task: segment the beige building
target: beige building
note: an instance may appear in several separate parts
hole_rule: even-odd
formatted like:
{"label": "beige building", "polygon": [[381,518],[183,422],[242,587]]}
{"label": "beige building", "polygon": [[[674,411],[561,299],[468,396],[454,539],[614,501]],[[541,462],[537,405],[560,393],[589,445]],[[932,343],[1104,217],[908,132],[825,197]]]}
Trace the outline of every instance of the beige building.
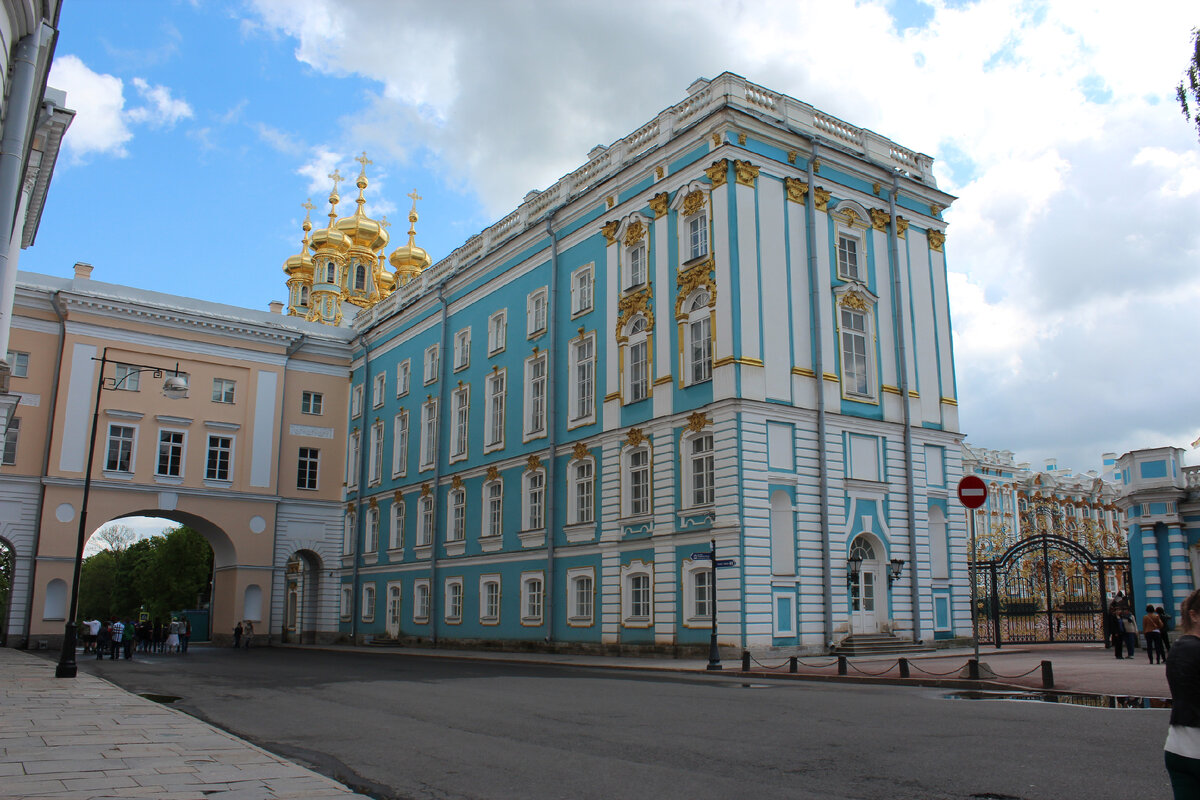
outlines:
{"label": "beige building", "polygon": [[[26,273],[18,274],[10,346],[16,364],[11,387],[20,400],[0,465],[0,540],[16,554],[15,579],[6,627],[8,645],[58,646],[68,605],[98,382],[102,380],[86,528],[88,536],[107,521],[129,516],[155,516],[185,524],[204,535],[215,551],[211,626],[217,636],[228,635],[238,619],[255,620],[256,631],[314,640],[337,634],[337,588],[328,575],[341,564],[344,439],[338,432],[347,415],[351,330],[283,315],[281,303],[261,312],[92,281],[90,265],[78,264],[73,280]],[[177,369],[189,381],[186,399],[168,399],[162,391],[163,380]],[[163,368],[159,375],[139,367]]]}

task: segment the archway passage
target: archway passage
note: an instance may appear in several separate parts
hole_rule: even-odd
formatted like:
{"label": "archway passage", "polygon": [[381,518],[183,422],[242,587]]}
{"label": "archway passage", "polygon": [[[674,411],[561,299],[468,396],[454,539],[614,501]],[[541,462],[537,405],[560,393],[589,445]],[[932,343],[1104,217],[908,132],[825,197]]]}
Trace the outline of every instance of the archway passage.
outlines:
{"label": "archway passage", "polygon": [[882,558],[883,549],[872,535],[859,534],[851,544],[849,555],[850,559],[859,559],[859,571],[851,574],[849,583],[852,631],[856,634],[878,633],[880,629],[880,611],[886,616],[887,603],[886,592],[886,575]]}
{"label": "archway passage", "polygon": [[285,572],[285,601],[283,625],[281,641],[308,644],[316,643],[319,626],[319,604],[323,566],[320,556],[311,550],[298,550],[287,561]]}
{"label": "archway passage", "polygon": [[1114,580],[1133,605],[1129,558],[1097,555],[1072,540],[1051,534],[1042,534],[1018,541],[997,559],[974,563],[976,635],[981,642],[999,645],[1007,643],[1096,642],[1105,639],[1104,618]]}

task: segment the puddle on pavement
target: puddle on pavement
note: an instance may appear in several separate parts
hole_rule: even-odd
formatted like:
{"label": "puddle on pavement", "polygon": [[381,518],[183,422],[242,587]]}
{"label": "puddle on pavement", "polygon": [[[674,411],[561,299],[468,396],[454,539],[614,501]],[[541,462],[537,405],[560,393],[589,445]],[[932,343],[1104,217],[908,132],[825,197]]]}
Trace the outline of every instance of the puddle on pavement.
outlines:
{"label": "puddle on pavement", "polygon": [[943,694],[942,698],[960,700],[989,700],[1030,701],[1074,705],[1101,708],[1126,709],[1170,709],[1172,706],[1170,698],[1116,695],[1101,695],[1043,691],[1029,691],[1025,692],[965,690]]}
{"label": "puddle on pavement", "polygon": [[167,704],[171,704],[181,699],[181,697],[169,695],[149,693],[139,693],[139,696],[157,703]]}

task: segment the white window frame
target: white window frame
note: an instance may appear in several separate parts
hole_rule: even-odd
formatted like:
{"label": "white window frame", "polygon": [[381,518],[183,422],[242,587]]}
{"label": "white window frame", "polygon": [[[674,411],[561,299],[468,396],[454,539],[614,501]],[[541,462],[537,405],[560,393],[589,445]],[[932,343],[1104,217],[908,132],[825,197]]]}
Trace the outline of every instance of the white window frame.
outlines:
{"label": "white window frame", "polygon": [[504,498],[503,483],[501,479],[483,482],[482,491],[482,502],[481,537],[486,538],[500,537],[503,533],[503,506]]}
{"label": "white window frame", "polygon": [[[715,438],[710,428],[683,438],[681,450],[684,462],[681,470],[685,478],[683,504],[684,508],[700,508],[711,507],[715,501]],[[697,452],[696,446],[708,442],[708,451]],[[698,477],[705,478],[704,484],[698,487]]]}
{"label": "white window frame", "polygon": [[[104,459],[104,473],[116,475],[131,475],[135,472],[136,460],[137,440],[140,426],[109,422],[108,427]],[[112,458],[114,441],[113,432],[114,427],[132,431],[132,435],[128,440],[128,460],[127,469],[113,469],[109,467],[109,463]],[[122,436],[119,442],[124,443],[126,439]],[[17,420],[13,420],[9,422],[11,427],[11,423]]]}
{"label": "white window frame", "polygon": [[382,407],[385,401],[386,393],[386,372],[381,372],[373,377],[372,394],[372,407],[377,408]]}
{"label": "white window frame", "polygon": [[430,580],[423,578],[414,580],[413,589],[413,622],[417,624],[425,624],[429,622],[430,614]]}
{"label": "white window frame", "polygon": [[[158,449],[156,454],[154,475],[158,478],[166,478],[172,480],[182,480],[186,474],[187,442],[188,438],[186,430],[171,428],[159,428],[158,435]],[[162,457],[163,433],[177,434],[182,438],[178,445],[179,449],[178,462],[178,472],[173,474],[169,471],[162,471]]]}
{"label": "white window frame", "polygon": [[[625,328],[626,341],[622,344],[623,352],[623,404],[631,404],[651,398],[652,373],[651,339],[648,322],[644,316],[638,314],[631,319]],[[644,355],[640,362],[642,366],[640,370],[635,370],[634,356],[640,350]]]}
{"label": "white window frame", "polygon": [[11,368],[10,376],[16,378],[24,378],[28,377],[28,369],[30,357],[30,352],[7,350],[6,360]]}
{"label": "white window frame", "polygon": [[504,448],[507,386],[507,369],[498,369],[489,374],[485,380],[486,402],[484,410],[484,441],[483,452],[487,453]]}
{"label": "white window frame", "polygon": [[[300,447],[298,451],[297,468],[297,489],[304,491],[319,491],[320,448]],[[304,465],[304,476],[312,478],[311,482],[313,486],[301,485],[301,465]]]}
{"label": "white window frame", "polygon": [[572,318],[592,311],[594,307],[594,295],[593,264],[589,263],[573,272],[571,278],[571,300]]}
{"label": "white window frame", "polygon": [[840,279],[865,283],[865,244],[862,236],[856,232],[843,227],[839,226],[836,232],[836,248],[837,274]]}
{"label": "white window frame", "polygon": [[375,617],[375,609],[377,593],[376,587],[374,582],[369,582],[362,585],[362,590],[360,614],[361,621],[366,622],[373,622]]}
{"label": "white window frame", "polygon": [[234,404],[236,395],[236,380],[224,378],[214,378],[213,383],[212,402],[227,404]]}
{"label": "white window frame", "polygon": [[418,515],[415,547],[431,547],[433,541],[434,509],[434,497],[430,494],[421,497],[418,503]]}
{"label": "white window frame", "polygon": [[623,290],[630,291],[646,286],[649,280],[648,263],[648,244],[645,237],[634,244],[624,248],[624,257],[625,265]]}
{"label": "white window frame", "polygon": [[457,332],[454,338],[454,366],[453,371],[457,372],[469,367],[470,363],[471,339],[471,328],[467,327]]}
{"label": "white window frame", "polygon": [[525,627],[541,626],[544,617],[545,597],[545,586],[544,571],[543,570],[521,572],[521,625]]}
{"label": "white window frame", "polygon": [[363,554],[369,556],[377,553],[379,546],[379,521],[380,517],[379,510],[377,505],[369,505],[367,509],[365,517],[364,534],[365,538]]}
{"label": "white window frame", "polygon": [[[114,364],[113,385],[112,390],[136,392],[140,390],[140,375],[142,370],[138,367],[131,365],[120,363]],[[13,376],[18,377],[14,371]],[[27,360],[28,354],[25,355]]]}
{"label": "white window frame", "polygon": [[[711,628],[711,604],[715,598],[712,589],[713,571],[711,561],[693,561],[686,559],[681,563],[683,593],[682,604],[683,625],[687,628]],[[700,581],[708,581],[708,595],[706,604],[701,606]]]}
{"label": "white window frame", "polygon": [[546,475],[545,469],[538,469],[525,472],[522,478],[522,531],[538,531],[545,529],[545,509]]}
{"label": "white window frame", "polygon": [[349,585],[343,585],[340,592],[339,615],[342,620],[349,620],[352,613],[353,587]]}
{"label": "white window frame", "polygon": [[432,398],[421,405],[420,461],[419,471],[433,470],[438,454],[438,398]]}
{"label": "white window frame", "polygon": [[527,301],[527,338],[532,339],[545,333],[548,325],[548,287],[542,287],[528,294]]}
{"label": "white window frame", "polygon": [[[479,579],[479,619],[481,625],[499,625],[502,609],[502,577],[499,573],[482,574]],[[489,607],[489,586],[495,586],[495,609]]]}
{"label": "white window frame", "polygon": [[[713,369],[713,333],[711,297],[707,288],[695,290],[686,300],[684,307],[688,313],[683,322],[683,335],[685,342],[682,354],[681,370],[684,377],[684,385],[689,386],[711,381]],[[701,330],[704,334],[703,339],[697,335]]]}
{"label": "white window frame", "polygon": [[447,543],[465,541],[466,525],[466,488],[456,488],[447,493],[447,514],[446,537]]}
{"label": "white window frame", "polygon": [[449,463],[467,459],[469,455],[470,384],[464,384],[452,392],[451,396],[453,411]]}
{"label": "white window frame", "polygon": [[351,417],[356,418],[360,417],[362,413],[363,397],[363,388],[362,384],[357,384],[352,387],[351,396]]}
{"label": "white window frame", "polygon": [[503,309],[489,316],[488,325],[488,353],[489,357],[502,352],[506,349],[507,315],[507,311]]}
{"label": "white window frame", "polygon": [[407,473],[409,434],[409,413],[405,408],[395,415],[393,422],[393,454],[392,477],[404,477]]}
{"label": "white window frame", "polygon": [[348,438],[346,471],[347,475],[346,483],[348,488],[352,489],[357,488],[360,476],[361,462],[360,456],[361,452],[361,438],[360,431],[356,429],[351,432]]}
{"label": "white window frame", "polygon": [[373,486],[378,485],[382,482],[383,466],[383,457],[385,442],[384,422],[380,420],[373,423],[370,429],[369,439],[370,447],[370,457],[368,465],[368,485]]}
{"label": "white window frame", "polygon": [[435,343],[427,347],[424,352],[423,363],[423,384],[426,385],[432,384],[438,380],[439,366],[439,352],[440,348],[439,344]]}
{"label": "white window frame", "polygon": [[654,563],[640,560],[634,560],[621,567],[621,627],[645,629],[654,627]]}
{"label": "white window frame", "polygon": [[402,397],[408,394],[410,390],[411,380],[411,359],[405,359],[397,364],[396,387],[396,398]]}
{"label": "white window frame", "polygon": [[465,594],[462,576],[446,578],[444,584],[444,596],[445,600],[444,611],[444,621],[448,624],[458,625],[462,622]]}
{"label": "white window frame", "polygon": [[693,214],[681,218],[681,236],[682,240],[681,252],[687,255],[681,259],[686,264],[707,257],[711,251],[711,232],[709,228],[709,219],[706,207]]}
{"label": "white window frame", "polygon": [[[548,428],[547,389],[549,360],[547,351],[543,350],[536,355],[529,357],[525,362],[525,377],[524,430],[523,441],[546,437]],[[540,375],[535,375],[540,369]]]}
{"label": "white window frame", "polygon": [[[595,522],[595,482],[596,476],[595,459],[591,457],[574,459],[568,463],[568,514],[569,524],[589,524]],[[580,473],[585,467],[587,471],[586,477]],[[581,501],[586,496],[586,504]]]}
{"label": "white window frame", "polygon": [[[232,435],[208,433],[206,439],[205,480],[209,482],[217,482],[223,484],[232,483],[234,466],[236,437]],[[213,440],[226,440],[228,446],[224,448],[217,447],[218,454],[223,448],[225,452],[225,472],[224,476],[210,474],[212,466],[212,456],[214,451]]]}
{"label": "white window frame", "polygon": [[569,396],[568,429],[594,423],[596,418],[596,404],[595,400],[597,355],[596,350],[596,335],[592,331],[574,339],[568,344]]}
{"label": "white window frame", "polygon": [[343,525],[342,556],[348,556],[355,552],[354,548],[357,530],[356,523],[356,515],[355,510],[351,508],[346,510],[343,517]]}
{"label": "white window frame", "polygon": [[404,530],[406,506],[404,499],[394,498],[389,510],[389,536],[388,549],[393,551],[402,550],[404,546]]}
{"label": "white window frame", "polygon": [[[622,455],[622,516],[628,518],[641,518],[653,515],[653,454],[648,443],[640,446],[626,448]],[[634,493],[639,487],[643,494],[635,501]],[[644,485],[638,486],[643,479],[635,470],[640,474],[644,469]],[[639,464],[641,455],[645,455],[645,465]]]}
{"label": "white window frame", "polygon": [[302,391],[301,406],[301,413],[305,414],[318,416],[323,415],[323,393],[307,390]]}
{"label": "white window frame", "polygon": [[[17,450],[19,443],[19,438],[21,418],[11,417],[8,422],[3,439],[0,439],[0,465],[7,466],[15,466]],[[120,474],[133,474],[129,472]],[[132,458],[130,462],[132,468]]]}
{"label": "white window frame", "polygon": [[[877,387],[874,350],[874,330],[873,309],[860,310],[838,303],[837,308],[837,338],[842,395],[845,399],[863,402],[877,402]],[[862,366],[864,373],[865,390],[860,390],[858,385],[851,386],[854,373],[847,371],[847,349],[848,337],[861,341],[864,352],[862,356]],[[859,318],[863,321],[861,330],[847,327],[847,316]]]}
{"label": "white window frame", "polygon": [[[567,607],[568,613],[567,624],[571,627],[592,627],[595,623],[596,591],[595,568],[590,567],[576,567],[568,569],[566,575]],[[586,592],[581,584],[586,582]]]}

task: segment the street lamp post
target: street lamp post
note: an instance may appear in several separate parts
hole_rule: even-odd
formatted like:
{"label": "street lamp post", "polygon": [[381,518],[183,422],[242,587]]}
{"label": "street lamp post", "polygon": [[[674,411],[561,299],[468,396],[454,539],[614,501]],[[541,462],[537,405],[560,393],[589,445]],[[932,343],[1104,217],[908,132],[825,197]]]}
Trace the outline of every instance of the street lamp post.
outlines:
{"label": "street lamp post", "polygon": [[[167,370],[161,367],[120,362],[131,369],[119,379],[105,377],[105,367],[109,363],[106,346],[101,358],[97,359],[100,363],[90,437],[79,523],[77,544],[74,557],[73,576],[62,649],[56,671],[56,678],[72,678],[77,676],[77,665],[75,655],[77,636],[76,616],[84,546],[87,535],[86,523],[97,434],[101,396],[104,388],[119,389],[131,376],[149,372],[156,378],[161,378]],[[171,375],[164,380],[163,394],[172,400],[186,397],[188,390],[187,379],[179,374],[178,363]]]}

